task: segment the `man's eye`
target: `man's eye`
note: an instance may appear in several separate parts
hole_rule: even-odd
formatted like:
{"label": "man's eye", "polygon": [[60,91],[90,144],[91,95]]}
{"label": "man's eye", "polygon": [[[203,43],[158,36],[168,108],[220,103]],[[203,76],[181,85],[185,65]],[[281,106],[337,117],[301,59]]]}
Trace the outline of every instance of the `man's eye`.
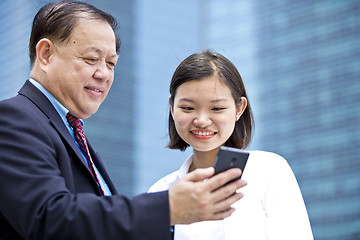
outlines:
{"label": "man's eye", "polygon": [[111,62],[107,62],[107,64],[110,69],[114,69],[114,68],[116,64],[117,63]]}
{"label": "man's eye", "polygon": [[85,58],[85,61],[91,64],[93,64],[97,63],[98,59],[96,58]]}

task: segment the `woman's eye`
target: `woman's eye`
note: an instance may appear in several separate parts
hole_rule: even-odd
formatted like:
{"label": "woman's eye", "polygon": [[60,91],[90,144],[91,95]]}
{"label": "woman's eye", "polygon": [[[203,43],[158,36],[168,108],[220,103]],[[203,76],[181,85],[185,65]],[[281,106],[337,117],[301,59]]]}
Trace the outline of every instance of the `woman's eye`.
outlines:
{"label": "woman's eye", "polygon": [[226,109],[222,107],[215,107],[211,109],[214,111],[220,111]]}
{"label": "woman's eye", "polygon": [[194,109],[192,107],[184,106],[183,107],[179,107],[182,109],[186,111],[190,111]]}

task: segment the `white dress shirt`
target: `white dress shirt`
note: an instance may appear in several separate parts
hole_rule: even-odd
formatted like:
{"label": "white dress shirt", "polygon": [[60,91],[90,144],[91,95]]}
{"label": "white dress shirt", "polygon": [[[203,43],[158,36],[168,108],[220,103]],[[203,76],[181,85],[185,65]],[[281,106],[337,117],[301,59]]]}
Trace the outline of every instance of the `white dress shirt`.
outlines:
{"label": "white dress shirt", "polygon": [[[250,151],[250,155],[242,177],[249,184],[238,191],[244,192],[244,197],[232,205],[236,210],[231,216],[223,220],[215,221],[207,221],[195,223],[187,225],[175,225],[174,240],[233,240],[237,239],[241,240],[245,239],[254,240],[308,240],[313,239],[312,232],[308,216],[301,192],[296,179],[290,167],[285,159],[278,155],[273,153],[261,151]],[[192,161],[192,154],[185,162],[180,169],[166,176],[155,183],[149,190],[149,192],[155,192],[169,189],[176,182],[187,174]]]}

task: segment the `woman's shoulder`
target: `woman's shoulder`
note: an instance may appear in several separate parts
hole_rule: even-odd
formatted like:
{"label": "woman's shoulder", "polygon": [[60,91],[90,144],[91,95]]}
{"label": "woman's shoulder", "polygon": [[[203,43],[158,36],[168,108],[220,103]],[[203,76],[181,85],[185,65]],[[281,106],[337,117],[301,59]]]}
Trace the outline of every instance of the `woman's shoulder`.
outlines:
{"label": "woman's shoulder", "polygon": [[255,164],[259,164],[264,167],[267,166],[270,168],[277,166],[283,165],[287,166],[288,164],[287,160],[282,156],[276,153],[272,152],[256,150],[252,151],[249,151],[250,154],[249,159],[248,161],[253,163]]}
{"label": "woman's shoulder", "polygon": [[190,166],[192,162],[192,155],[190,155],[182,165],[179,170],[173,172],[160,179],[154,184],[150,187],[149,192],[155,192],[167,190],[178,181],[187,174]]}
{"label": "woman's shoulder", "polygon": [[177,170],[165,176],[157,181],[149,188],[148,192],[156,192],[168,190],[169,188],[179,180],[179,170]]}
{"label": "woman's shoulder", "polygon": [[258,150],[250,150],[252,151],[247,151],[249,152],[251,157],[259,160],[268,161],[286,161],[285,158],[278,154],[273,152],[264,151]]}

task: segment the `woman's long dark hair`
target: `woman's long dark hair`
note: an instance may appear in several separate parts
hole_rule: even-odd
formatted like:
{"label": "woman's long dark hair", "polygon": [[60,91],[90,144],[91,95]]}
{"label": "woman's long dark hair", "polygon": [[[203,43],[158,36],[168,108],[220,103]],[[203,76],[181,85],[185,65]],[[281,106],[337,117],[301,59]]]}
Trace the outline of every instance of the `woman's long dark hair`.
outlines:
{"label": "woman's long dark hair", "polygon": [[[238,121],[236,122],[234,131],[228,140],[226,141],[225,146],[234,147],[242,149],[245,149],[251,141],[254,122],[249,100],[247,96],[241,76],[235,66],[226,58],[221,54],[208,50],[202,52],[193,54],[182,61],[175,71],[172,78],[169,89],[170,93],[170,107],[173,107],[177,88],[181,85],[192,80],[199,80],[207,77],[216,76],[224,82],[230,89],[236,104],[241,104],[241,97],[245,97],[248,103],[245,110]],[[189,146],[178,134],[176,130],[174,121],[170,111],[168,126],[170,142],[167,147],[173,149],[179,149],[183,151]]]}

